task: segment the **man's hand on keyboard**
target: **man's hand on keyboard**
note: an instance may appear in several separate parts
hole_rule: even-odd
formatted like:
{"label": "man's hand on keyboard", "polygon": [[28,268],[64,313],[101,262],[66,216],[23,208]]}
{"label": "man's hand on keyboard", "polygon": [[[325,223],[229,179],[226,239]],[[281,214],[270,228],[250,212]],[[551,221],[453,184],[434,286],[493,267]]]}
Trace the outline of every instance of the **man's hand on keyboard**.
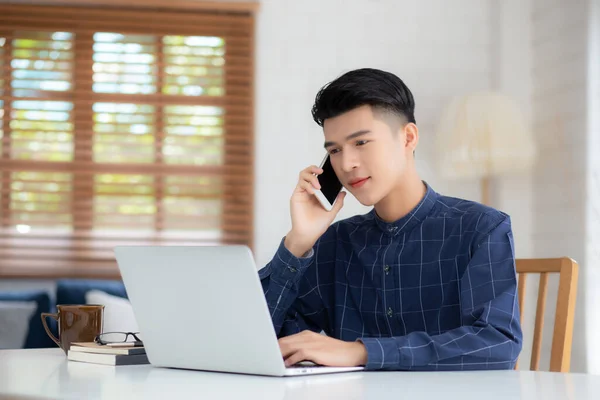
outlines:
{"label": "man's hand on keyboard", "polygon": [[360,342],[348,342],[332,338],[310,331],[304,331],[300,333],[279,339],[279,344],[286,366],[291,366],[301,361],[311,361],[317,364],[328,366],[349,367],[366,365],[367,359],[367,352],[365,346]]}

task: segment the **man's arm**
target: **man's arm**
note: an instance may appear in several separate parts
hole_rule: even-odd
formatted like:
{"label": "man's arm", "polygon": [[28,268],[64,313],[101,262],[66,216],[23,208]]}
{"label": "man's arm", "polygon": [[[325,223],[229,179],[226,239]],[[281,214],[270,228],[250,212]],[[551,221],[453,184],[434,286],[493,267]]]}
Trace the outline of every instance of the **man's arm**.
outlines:
{"label": "man's arm", "polygon": [[288,250],[282,241],[272,261],[259,271],[259,275],[271,317],[278,337],[288,336],[306,330],[317,332],[323,330],[328,331],[329,322],[327,313],[320,295],[322,289],[318,287],[319,282],[317,278],[318,269],[316,264],[326,262],[330,259],[335,259],[335,226],[332,226],[317,242],[314,247],[301,257],[297,257]]}
{"label": "man's arm", "polygon": [[[331,237],[333,220],[343,206],[345,195],[343,191],[338,194],[332,211],[326,211],[314,196],[315,191],[321,188],[317,177],[324,171],[320,168],[312,165],[300,172],[298,182],[290,200],[290,210],[292,222],[292,228],[281,243],[272,261],[259,271],[260,278],[274,326],[278,337],[286,336],[305,330],[319,331],[325,329],[327,321],[326,312],[321,300],[316,260],[324,256],[326,260],[335,252],[335,240],[332,244],[326,239]],[[326,241],[328,245],[322,248]]]}
{"label": "man's arm", "polygon": [[414,370],[465,370],[488,369],[512,369],[522,348],[522,334],[520,325],[514,250],[510,219],[506,218],[479,243],[460,281],[461,293],[462,326],[438,335],[429,335],[424,332],[413,332],[405,336],[386,338],[358,338],[366,346],[368,357],[366,369]]}

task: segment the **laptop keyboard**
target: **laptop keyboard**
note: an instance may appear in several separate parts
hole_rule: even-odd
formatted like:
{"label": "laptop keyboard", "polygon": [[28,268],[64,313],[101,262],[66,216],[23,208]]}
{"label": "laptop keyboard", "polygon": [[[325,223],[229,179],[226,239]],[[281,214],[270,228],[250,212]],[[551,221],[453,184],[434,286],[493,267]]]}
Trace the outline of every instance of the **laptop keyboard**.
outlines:
{"label": "laptop keyboard", "polygon": [[311,368],[315,368],[324,367],[323,365],[319,365],[309,361],[303,361],[288,367],[286,368],[307,368],[307,367]]}

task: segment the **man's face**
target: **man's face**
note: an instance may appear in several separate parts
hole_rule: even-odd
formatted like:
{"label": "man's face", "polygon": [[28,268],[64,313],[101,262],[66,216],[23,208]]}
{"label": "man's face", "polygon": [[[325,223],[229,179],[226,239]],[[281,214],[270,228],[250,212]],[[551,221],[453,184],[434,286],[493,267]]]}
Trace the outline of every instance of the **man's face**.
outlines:
{"label": "man's face", "polygon": [[372,106],[364,105],[331,119],[327,119],[324,124],[325,146],[330,155],[332,165],[338,177],[346,189],[355,196],[360,203],[366,206],[373,206],[384,198],[401,182],[406,169],[407,161],[415,145],[408,143],[404,125],[399,117],[378,111],[373,112]]}

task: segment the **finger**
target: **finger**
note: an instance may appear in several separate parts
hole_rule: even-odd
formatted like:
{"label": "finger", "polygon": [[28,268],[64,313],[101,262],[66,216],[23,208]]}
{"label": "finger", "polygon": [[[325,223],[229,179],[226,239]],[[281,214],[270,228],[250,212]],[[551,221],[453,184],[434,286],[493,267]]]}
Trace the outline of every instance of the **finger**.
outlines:
{"label": "finger", "polygon": [[314,194],[317,189],[310,183],[305,181],[301,182],[299,182],[298,187],[302,190],[307,192],[311,194]]}
{"label": "finger", "polygon": [[311,165],[302,171],[301,173],[316,174],[318,175],[322,173],[323,172],[322,168],[318,167],[314,165]]}
{"label": "finger", "polygon": [[285,365],[286,367],[293,366],[293,365],[302,361],[311,361],[310,356],[307,351],[303,350],[298,350],[285,359]]}
{"label": "finger", "polygon": [[341,209],[343,207],[344,201],[345,196],[346,198],[346,193],[345,191],[341,191],[338,195],[332,211],[337,214]]}
{"label": "finger", "polygon": [[315,176],[313,175],[310,181],[315,188],[317,189],[321,189],[321,186],[317,176]]}
{"label": "finger", "polygon": [[300,352],[305,352],[306,350],[306,346],[301,343],[293,342],[295,343],[280,345],[280,351],[283,358],[284,359],[286,359],[292,355],[297,353]]}
{"label": "finger", "polygon": [[317,176],[312,174],[302,174],[301,177],[300,181],[310,182],[316,189],[320,189],[321,187],[320,183]]}
{"label": "finger", "polygon": [[300,348],[296,346],[284,345],[282,346],[280,346],[280,351],[282,355],[283,358],[286,359],[293,354],[300,350]]}
{"label": "finger", "polygon": [[290,354],[304,348],[304,349],[311,345],[314,341],[314,339],[311,331],[306,330],[295,334],[281,338],[278,341],[279,346],[283,356],[286,357]]}
{"label": "finger", "polygon": [[298,333],[287,336],[281,338],[277,340],[281,347],[282,346],[289,346],[305,342],[304,335],[301,334],[303,333]]}
{"label": "finger", "polygon": [[299,342],[297,334],[284,337],[279,339],[278,342],[280,349],[280,351],[284,359],[295,352],[299,349]]}

